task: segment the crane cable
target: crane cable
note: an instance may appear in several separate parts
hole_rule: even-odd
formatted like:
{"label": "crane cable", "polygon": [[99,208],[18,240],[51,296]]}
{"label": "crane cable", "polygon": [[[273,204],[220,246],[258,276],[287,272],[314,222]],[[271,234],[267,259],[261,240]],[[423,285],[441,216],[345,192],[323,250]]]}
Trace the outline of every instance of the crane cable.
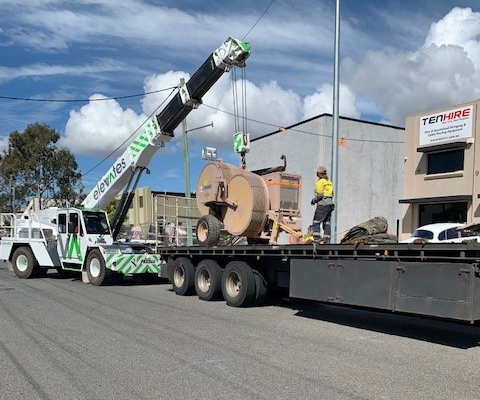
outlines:
{"label": "crane cable", "polygon": [[[241,132],[245,134],[247,133],[247,119],[248,121],[247,111],[246,74],[245,66],[239,67],[233,66],[231,77],[232,85],[233,107],[234,125],[235,133]],[[245,150],[241,154],[241,165],[245,170],[246,166]],[[237,68],[241,68],[240,83],[237,79]],[[238,87],[240,84],[240,90]],[[241,115],[240,112],[240,107],[241,109]]]}

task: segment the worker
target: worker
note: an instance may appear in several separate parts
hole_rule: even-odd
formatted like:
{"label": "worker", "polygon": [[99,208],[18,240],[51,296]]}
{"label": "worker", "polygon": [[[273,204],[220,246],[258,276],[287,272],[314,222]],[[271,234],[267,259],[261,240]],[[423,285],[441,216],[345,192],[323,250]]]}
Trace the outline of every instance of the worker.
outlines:
{"label": "worker", "polygon": [[[330,221],[332,212],[334,208],[333,197],[333,183],[328,179],[326,167],[320,165],[315,172],[318,178],[314,188],[314,196],[311,201],[312,205],[317,205],[314,215],[312,227],[314,240],[326,243],[330,241],[331,230]],[[321,235],[321,224],[323,229],[323,239]]]}

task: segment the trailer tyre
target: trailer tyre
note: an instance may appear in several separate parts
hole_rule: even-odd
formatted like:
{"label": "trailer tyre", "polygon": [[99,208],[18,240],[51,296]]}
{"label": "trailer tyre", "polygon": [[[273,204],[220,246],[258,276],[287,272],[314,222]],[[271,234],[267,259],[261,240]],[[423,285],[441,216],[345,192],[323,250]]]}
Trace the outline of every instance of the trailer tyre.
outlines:
{"label": "trailer tyre", "polygon": [[38,263],[33,254],[32,250],[28,247],[23,246],[16,249],[13,254],[12,261],[12,266],[15,273],[19,278],[26,279],[33,278],[39,268]]}
{"label": "trailer tyre", "polygon": [[195,270],[193,265],[191,261],[187,258],[183,257],[179,257],[173,262],[172,271],[172,283],[173,289],[177,295],[183,296],[193,294],[194,290]]}
{"label": "trailer tyre", "polygon": [[195,290],[198,296],[202,300],[208,301],[221,298],[222,294],[222,270],[216,261],[210,259],[206,259],[199,262],[195,271]]}
{"label": "trailer tyre", "polygon": [[196,233],[199,244],[206,246],[211,246],[217,244],[220,238],[221,228],[221,223],[215,216],[211,215],[205,215],[200,218],[197,224]]}
{"label": "trailer tyre", "polygon": [[97,286],[109,284],[111,283],[113,274],[112,275],[112,271],[106,268],[105,261],[102,255],[98,249],[92,249],[87,257],[86,267],[88,278],[91,284]]}
{"label": "trailer tyre", "polygon": [[256,270],[253,270],[255,281],[255,294],[254,303],[255,305],[259,305],[263,304],[264,301],[267,294],[268,287],[268,283],[267,282],[261,273]]}
{"label": "trailer tyre", "polygon": [[256,289],[255,278],[253,271],[247,263],[240,261],[233,261],[228,263],[222,275],[222,292],[227,304],[234,307],[245,307],[249,305],[254,301]]}

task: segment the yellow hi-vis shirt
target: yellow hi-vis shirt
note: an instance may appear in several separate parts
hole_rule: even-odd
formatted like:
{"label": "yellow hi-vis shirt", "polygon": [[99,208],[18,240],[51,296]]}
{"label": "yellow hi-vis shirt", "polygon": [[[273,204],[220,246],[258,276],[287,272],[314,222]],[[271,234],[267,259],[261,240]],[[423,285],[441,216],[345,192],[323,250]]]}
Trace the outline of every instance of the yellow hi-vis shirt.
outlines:
{"label": "yellow hi-vis shirt", "polygon": [[330,180],[325,178],[320,178],[316,183],[314,189],[314,193],[315,197],[318,194],[323,194],[324,197],[328,197],[332,198],[333,196],[333,184]]}

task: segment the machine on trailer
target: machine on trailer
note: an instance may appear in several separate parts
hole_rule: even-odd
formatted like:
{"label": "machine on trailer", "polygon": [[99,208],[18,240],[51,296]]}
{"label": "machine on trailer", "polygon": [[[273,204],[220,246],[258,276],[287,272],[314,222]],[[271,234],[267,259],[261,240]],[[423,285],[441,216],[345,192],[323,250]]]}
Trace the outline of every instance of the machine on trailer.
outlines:
{"label": "machine on trailer", "polygon": [[[21,278],[27,278],[44,275],[49,268],[63,270],[86,271],[90,284],[99,285],[110,282],[116,274],[122,277],[124,273],[141,274],[145,279],[159,274],[162,262],[158,254],[152,254],[146,246],[117,243],[116,239],[134,196],[134,191],[142,173],[147,167],[153,155],[174,136],[174,130],[190,112],[201,104],[202,98],[221,76],[235,66],[243,67],[250,53],[250,44],[229,37],[222,45],[215,50],[169,102],[160,113],[147,122],[144,129],[134,140],[87,196],[79,208],[50,208],[33,213],[28,220],[18,218],[14,215],[10,216],[10,236],[2,238],[0,245],[0,260],[8,260],[12,262],[15,273]],[[100,211],[123,189],[123,193],[110,227],[105,211]]]}
{"label": "machine on trailer", "polygon": [[286,158],[282,156],[285,165],[261,171],[254,172],[222,162],[210,162],[203,169],[198,177],[196,196],[197,206],[202,215],[197,224],[197,239],[201,245],[214,245],[218,243],[221,231],[226,231],[229,235],[246,237],[249,242],[277,244],[279,234],[283,231],[289,234],[295,241],[302,237],[302,222],[300,210],[301,198],[301,175],[285,172],[286,166]]}

